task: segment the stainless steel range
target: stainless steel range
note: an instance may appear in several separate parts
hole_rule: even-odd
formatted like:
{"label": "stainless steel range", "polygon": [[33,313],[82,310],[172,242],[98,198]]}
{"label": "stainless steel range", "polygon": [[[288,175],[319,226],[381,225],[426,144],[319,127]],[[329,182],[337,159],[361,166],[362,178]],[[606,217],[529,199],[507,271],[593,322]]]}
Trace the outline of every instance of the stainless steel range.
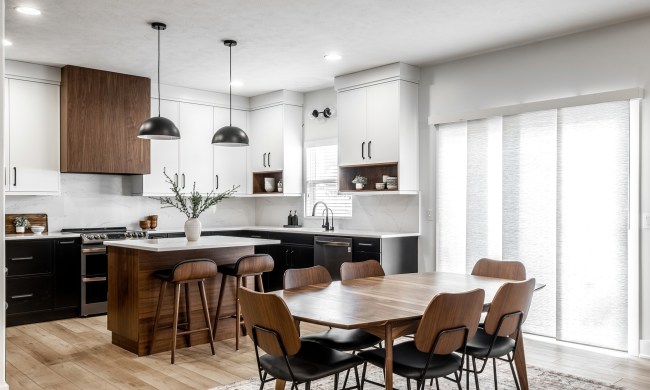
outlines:
{"label": "stainless steel range", "polygon": [[127,227],[110,227],[106,228],[82,228],[62,229],[62,232],[75,233],[79,233],[82,240],[81,251],[81,274],[80,278],[81,286],[81,316],[85,316],[106,313],[107,309],[108,263],[106,246],[102,242],[110,240],[135,239],[142,239],[146,238],[146,233],[142,231],[127,231]]}

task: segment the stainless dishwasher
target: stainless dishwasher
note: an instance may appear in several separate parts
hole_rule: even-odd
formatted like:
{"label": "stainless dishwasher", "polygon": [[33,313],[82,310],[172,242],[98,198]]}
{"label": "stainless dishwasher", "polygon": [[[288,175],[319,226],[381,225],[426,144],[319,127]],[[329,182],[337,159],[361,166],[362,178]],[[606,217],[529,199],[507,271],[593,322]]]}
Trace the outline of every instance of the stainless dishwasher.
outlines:
{"label": "stainless dishwasher", "polygon": [[314,236],[314,264],[324,266],[329,272],[333,280],[340,280],[340,267],[343,262],[348,262],[352,261],[352,239],[350,238],[326,236]]}

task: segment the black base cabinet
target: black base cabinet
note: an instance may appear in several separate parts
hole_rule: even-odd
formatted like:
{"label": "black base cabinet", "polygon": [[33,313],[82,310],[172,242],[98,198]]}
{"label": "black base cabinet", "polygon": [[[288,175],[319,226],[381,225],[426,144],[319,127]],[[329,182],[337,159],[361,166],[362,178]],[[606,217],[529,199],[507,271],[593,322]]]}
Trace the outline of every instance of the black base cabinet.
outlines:
{"label": "black base cabinet", "polygon": [[6,241],[7,288],[6,292],[8,305],[6,315],[7,326],[19,325],[75,317],[79,315],[80,304],[81,274],[80,265],[81,255],[79,238],[60,239],[47,239],[14,240]]}

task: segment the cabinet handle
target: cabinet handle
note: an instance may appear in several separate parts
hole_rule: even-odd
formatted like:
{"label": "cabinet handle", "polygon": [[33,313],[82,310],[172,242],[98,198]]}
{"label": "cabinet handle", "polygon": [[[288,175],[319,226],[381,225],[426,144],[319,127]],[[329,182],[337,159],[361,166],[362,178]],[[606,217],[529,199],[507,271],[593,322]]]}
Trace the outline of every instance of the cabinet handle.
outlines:
{"label": "cabinet handle", "polygon": [[215,175],[216,179],[216,189],[220,188],[219,187],[219,176],[217,175]]}
{"label": "cabinet handle", "polygon": [[185,179],[185,175],[183,172],[182,177],[182,189],[185,189],[186,182]]}
{"label": "cabinet handle", "polygon": [[262,236],[258,235],[252,235],[249,237],[254,238],[262,238]]}
{"label": "cabinet handle", "polygon": [[360,242],[359,244],[358,242],[358,246],[364,246],[369,247],[374,245],[370,243],[364,243]]}
{"label": "cabinet handle", "polygon": [[107,279],[107,277],[91,277],[89,278],[82,278],[82,282],[86,283],[91,282],[97,282],[106,281]]}
{"label": "cabinet handle", "polygon": [[59,244],[64,245],[70,244],[74,244],[76,242],[73,240],[69,241],[60,241]]}
{"label": "cabinet handle", "polygon": [[289,266],[289,249],[288,249],[286,250],[285,251],[285,266]]}
{"label": "cabinet handle", "polygon": [[266,162],[266,154],[268,153],[264,153],[263,156],[263,166],[266,167],[267,167]]}
{"label": "cabinet handle", "polygon": [[15,167],[13,167],[14,173],[14,181],[13,186],[17,186],[17,168]]}
{"label": "cabinet handle", "polygon": [[178,186],[178,175],[176,172],[174,175],[174,181],[177,186]]}
{"label": "cabinet handle", "polygon": [[34,256],[31,256],[27,257],[21,257],[11,258],[12,261],[27,261],[35,259],[32,257]]}
{"label": "cabinet handle", "polygon": [[26,294],[16,295],[9,297],[12,299],[20,299],[33,297],[34,295],[33,293],[30,293]]}
{"label": "cabinet handle", "polygon": [[363,159],[365,160],[364,150],[365,144],[365,140],[362,144],[361,152],[362,158]]}
{"label": "cabinet handle", "polygon": [[369,159],[373,158],[371,156],[371,142],[373,141],[369,141],[368,144],[368,149],[367,147],[368,153],[368,157]]}
{"label": "cabinet handle", "polygon": [[269,168],[271,167],[270,160],[270,151],[267,155],[267,164]]}

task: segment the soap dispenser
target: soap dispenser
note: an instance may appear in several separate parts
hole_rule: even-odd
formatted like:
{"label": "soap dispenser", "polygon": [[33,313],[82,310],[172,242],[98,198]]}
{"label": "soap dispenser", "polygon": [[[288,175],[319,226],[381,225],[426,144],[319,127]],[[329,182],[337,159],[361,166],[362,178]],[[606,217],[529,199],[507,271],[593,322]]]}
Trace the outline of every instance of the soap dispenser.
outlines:
{"label": "soap dispenser", "polygon": [[288,226],[294,225],[293,224],[293,222],[294,218],[291,213],[291,209],[289,212],[287,225]]}
{"label": "soap dispenser", "polygon": [[292,225],[296,226],[300,225],[299,224],[297,213],[297,210],[294,210],[294,214],[292,218]]}

